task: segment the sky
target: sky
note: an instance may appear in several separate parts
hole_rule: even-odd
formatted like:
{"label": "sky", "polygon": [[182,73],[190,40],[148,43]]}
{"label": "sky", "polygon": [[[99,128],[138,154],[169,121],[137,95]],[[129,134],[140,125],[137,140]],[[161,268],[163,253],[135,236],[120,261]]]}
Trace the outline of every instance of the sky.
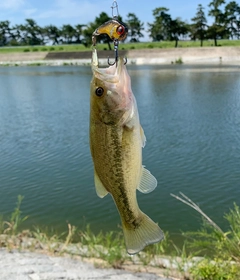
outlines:
{"label": "sky", "polygon": [[[6,1],[0,0],[0,21],[9,20],[11,26],[18,24],[24,24],[26,18],[34,19],[38,25],[43,27],[50,24],[60,27],[64,24],[69,24],[73,25],[80,24],[87,24],[94,21],[97,16],[102,12],[106,12],[110,16],[112,15],[112,11],[111,7],[113,2],[112,0],[4,0]],[[173,19],[177,17],[181,17],[181,19],[190,22],[192,17],[194,17],[199,3],[205,8],[205,13],[207,16],[208,10],[208,5],[212,0],[187,0],[183,1],[177,0],[119,0],[117,1],[119,13],[122,17],[124,21],[129,12],[134,13],[145,25],[147,30],[147,22],[151,23],[155,20],[151,12],[158,7],[165,7],[169,9],[169,13]]]}

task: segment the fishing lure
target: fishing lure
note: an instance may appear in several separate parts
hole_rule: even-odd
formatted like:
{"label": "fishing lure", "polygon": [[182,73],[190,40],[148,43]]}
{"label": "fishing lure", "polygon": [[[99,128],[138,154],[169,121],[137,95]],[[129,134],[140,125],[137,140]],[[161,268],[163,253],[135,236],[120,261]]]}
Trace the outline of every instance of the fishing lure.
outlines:
{"label": "fishing lure", "polygon": [[126,39],[128,33],[128,29],[126,25],[118,20],[115,16],[114,18],[106,22],[96,29],[93,33],[93,45],[97,44],[96,43],[96,36],[103,34],[107,34],[114,42],[116,40],[121,41],[125,39]]}
{"label": "fishing lure", "polygon": [[[111,65],[117,64],[118,58],[118,47],[119,41],[122,41],[126,39],[128,32],[128,27],[118,19],[119,15],[118,12],[118,8],[117,1],[114,1],[112,7],[112,14],[113,18],[100,26],[93,32],[92,36],[92,40],[93,46],[96,46],[96,37],[102,34],[106,34],[112,39],[114,43],[115,61],[111,64],[108,57],[108,64]],[[117,14],[118,15],[114,15],[114,10],[116,10]],[[125,60],[125,65],[127,62],[127,60]]]}

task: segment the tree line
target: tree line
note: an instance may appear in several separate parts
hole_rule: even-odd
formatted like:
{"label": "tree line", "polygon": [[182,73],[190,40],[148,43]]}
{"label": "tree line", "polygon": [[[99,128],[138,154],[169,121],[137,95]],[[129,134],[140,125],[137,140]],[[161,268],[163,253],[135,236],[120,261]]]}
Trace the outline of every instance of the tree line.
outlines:
{"label": "tree line", "polygon": [[[146,31],[153,41],[163,41],[167,40],[174,41],[177,48],[179,39],[184,39],[199,40],[202,47],[204,40],[213,40],[216,47],[219,39],[240,39],[240,7],[236,1],[227,2],[224,0],[212,0],[208,6],[208,16],[212,17],[213,21],[209,26],[204,7],[200,4],[198,5],[195,16],[191,19],[191,23],[183,22],[180,17],[172,19],[168,8],[162,7],[155,8],[153,11],[153,17],[154,19],[152,23],[147,23],[148,28]],[[67,24],[62,25],[60,28],[52,24],[44,27],[39,27],[34,19],[26,19],[24,24],[12,26],[8,20],[0,21],[0,46],[15,46],[34,45],[81,44],[87,46],[91,45],[92,39],[92,34],[98,26],[111,19],[104,11],[94,20],[95,21],[88,24],[78,24],[74,26]],[[139,42],[140,38],[144,37],[143,32],[145,30],[143,22],[133,13],[128,13],[127,17],[124,21],[129,27],[129,37],[131,42]],[[100,35],[100,42],[108,43],[111,49],[110,40],[107,36]]]}

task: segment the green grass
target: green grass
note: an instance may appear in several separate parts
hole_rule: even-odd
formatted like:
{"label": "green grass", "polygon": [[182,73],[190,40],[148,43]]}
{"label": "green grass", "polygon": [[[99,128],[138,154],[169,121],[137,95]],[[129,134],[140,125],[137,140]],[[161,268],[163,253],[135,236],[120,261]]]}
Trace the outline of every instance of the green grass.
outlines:
{"label": "green grass", "polygon": [[15,209],[14,210],[9,219],[9,221],[4,221],[2,216],[0,222],[2,222],[0,226],[0,233],[7,233],[11,235],[15,235],[18,232],[19,228],[19,227],[24,221],[28,219],[28,216],[22,216],[22,212],[20,209],[23,198],[23,196],[19,195],[18,198]]}
{"label": "green grass", "polygon": [[[174,48],[175,44],[175,42],[171,41],[164,41],[160,42],[146,42],[122,44],[120,44],[120,50],[122,46],[125,49],[132,49],[130,48],[138,49],[142,49],[165,48]],[[179,41],[178,46],[178,48],[199,47],[200,47],[200,42],[198,41]],[[240,40],[219,40],[218,43],[219,47],[224,46],[240,46]],[[213,41],[204,41],[203,47],[212,47],[214,46]]]}
{"label": "green grass", "polygon": [[198,256],[202,256],[204,258],[194,264],[190,269],[190,273],[194,279],[205,280],[235,280],[240,279],[240,210],[238,205],[234,202],[233,208],[222,217],[228,222],[228,230],[224,231],[202,211],[202,209],[184,194],[180,193],[182,196],[171,195],[189,206],[201,214],[203,221],[199,231],[191,232],[182,233],[186,241],[185,243],[188,250]]}
{"label": "green grass", "polygon": [[0,215],[0,233],[1,235],[4,231],[4,219],[2,215]]}
{"label": "green grass", "polygon": [[[27,64],[27,66],[39,66],[44,65],[42,63],[38,62],[35,62]],[[15,64],[15,66],[16,66],[16,65]]]}
{"label": "green grass", "polygon": [[[69,51],[87,51],[91,50],[91,48],[87,48],[83,45],[59,45],[55,46],[40,46],[32,47],[28,46],[18,47],[0,47],[0,53],[8,53],[35,52],[37,51],[42,52],[47,52],[52,51],[56,52]],[[103,46],[106,47],[106,45]]]}
{"label": "green grass", "polygon": [[[41,51],[47,52],[51,51],[58,52],[64,52],[87,51],[91,51],[91,46],[87,48],[81,44],[73,44],[69,45],[65,45],[45,46],[36,46],[32,47],[28,46],[18,47],[0,47],[0,53],[28,52]],[[166,48],[174,48],[176,42],[170,41],[165,41],[161,42],[150,42],[128,43],[119,43],[119,50],[136,50],[143,49]],[[183,48],[200,47],[200,41],[179,41],[178,48]],[[240,40],[219,40],[218,43],[219,47],[229,46],[240,47]],[[108,50],[108,44],[97,44],[98,50]],[[203,47],[213,47],[214,45],[213,41],[204,41]],[[113,50],[113,44],[112,47]]]}
{"label": "green grass", "polygon": [[219,258],[210,259],[206,258],[196,263],[190,270],[190,274],[191,272],[192,279],[201,280],[239,280],[240,278],[240,266],[237,264],[222,260],[222,258],[217,259]]}
{"label": "green grass", "polygon": [[[224,219],[228,222],[228,230],[225,232],[213,221],[192,201],[186,196],[181,193],[182,197],[173,196],[193,208],[200,213],[203,218],[203,222],[198,231],[182,233],[185,241],[181,249],[173,243],[169,234],[165,232],[165,238],[162,242],[148,246],[133,258],[126,253],[123,236],[122,232],[111,232],[104,233],[101,231],[95,235],[88,224],[84,229],[80,229],[68,223],[66,231],[60,234],[51,229],[41,229],[37,226],[32,230],[24,229],[24,223],[29,216],[24,216],[20,208],[23,198],[22,196],[18,196],[18,200],[15,209],[8,219],[0,215],[0,247],[5,247],[10,250],[17,249],[39,250],[57,255],[67,254],[73,256],[80,256],[84,258],[92,258],[101,260],[101,266],[108,266],[116,268],[123,268],[128,265],[136,263],[142,267],[147,266],[149,270],[153,266],[157,269],[161,269],[161,273],[167,276],[172,276],[177,274],[181,279],[198,280],[235,280],[240,279],[240,210],[238,205],[234,204],[233,209],[224,215]],[[161,261],[163,257],[169,259],[171,264],[175,267],[165,267]]]}

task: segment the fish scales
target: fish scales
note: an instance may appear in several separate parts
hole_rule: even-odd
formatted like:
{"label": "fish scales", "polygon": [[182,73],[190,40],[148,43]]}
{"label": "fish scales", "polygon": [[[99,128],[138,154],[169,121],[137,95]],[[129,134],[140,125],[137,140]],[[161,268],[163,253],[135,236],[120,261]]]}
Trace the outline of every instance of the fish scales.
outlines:
{"label": "fish scales", "polygon": [[142,165],[142,148],[145,142],[145,137],[139,121],[137,106],[134,96],[131,89],[131,81],[127,71],[126,67],[121,59],[118,61],[117,66],[111,66],[107,68],[98,68],[97,51],[94,48],[93,52],[92,65],[93,77],[91,83],[90,125],[90,147],[94,165],[94,178],[96,190],[99,197],[103,197],[110,193],[114,200],[121,218],[126,247],[129,254],[133,254],[137,253],[147,245],[157,242],[163,239],[163,234],[159,226],[140,210],[137,201],[136,190],[146,193],[154,190],[157,184],[155,177],[147,170]]}
{"label": "fish scales", "polygon": [[[101,126],[97,125],[93,133],[96,137],[95,139],[96,143],[106,143],[100,146],[95,153],[96,161],[95,168],[100,180],[105,182],[105,187],[112,195],[117,205],[124,210],[120,213],[124,218],[125,220],[131,222],[137,214],[137,210],[134,203],[136,194],[135,188],[135,184],[136,179],[132,178],[131,169],[136,168],[133,154],[134,152],[132,146],[134,142],[133,138],[130,144],[121,140],[130,138],[123,135],[130,132],[124,130],[126,129],[120,129],[114,126],[104,125]],[[128,168],[124,167],[127,165]]]}

